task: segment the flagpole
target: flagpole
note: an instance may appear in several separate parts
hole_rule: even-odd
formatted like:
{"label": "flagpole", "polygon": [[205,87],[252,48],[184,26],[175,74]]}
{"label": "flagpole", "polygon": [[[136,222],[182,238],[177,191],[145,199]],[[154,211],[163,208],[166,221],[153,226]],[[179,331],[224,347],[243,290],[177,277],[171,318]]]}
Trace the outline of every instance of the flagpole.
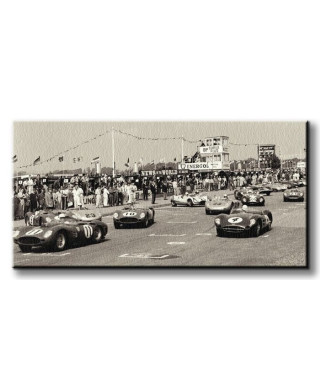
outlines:
{"label": "flagpole", "polygon": [[114,140],[114,130],[113,127],[111,132],[112,134],[112,161],[113,175],[113,179],[115,176],[115,155]]}
{"label": "flagpole", "polygon": [[181,163],[183,163],[184,151],[184,138],[182,134],[181,139]]}

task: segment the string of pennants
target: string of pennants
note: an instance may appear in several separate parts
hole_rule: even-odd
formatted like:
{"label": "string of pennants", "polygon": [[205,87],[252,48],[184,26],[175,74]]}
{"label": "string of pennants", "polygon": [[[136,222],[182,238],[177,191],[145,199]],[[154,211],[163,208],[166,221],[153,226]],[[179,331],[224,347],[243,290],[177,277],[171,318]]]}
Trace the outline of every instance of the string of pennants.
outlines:
{"label": "string of pennants", "polygon": [[[91,142],[111,132],[111,130],[107,130],[97,135],[78,144],[54,155],[42,161],[40,160],[40,156],[32,163],[18,167],[19,169],[26,168],[37,165],[41,165],[45,163],[49,162],[57,157],[59,158],[59,161],[63,161],[63,155],[78,148],[83,145]],[[145,137],[134,135],[124,131],[115,129],[113,131],[123,135],[132,137],[138,140],[158,141],[158,140],[162,141],[171,140],[181,140],[182,138],[180,137]],[[193,141],[185,138],[182,139],[186,142],[191,143],[198,143],[200,140]],[[16,154],[13,159],[13,163],[17,161]]]}
{"label": "string of pennants", "polygon": [[[63,161],[63,155],[78,148],[83,145],[91,142],[111,132],[112,130],[107,130],[99,134],[76,145],[54,155],[42,161],[40,160],[40,156],[31,163],[27,165],[19,166],[18,169],[26,168],[37,165],[41,165],[50,161],[57,157],[59,158],[59,161]],[[134,138],[138,140],[157,141],[178,140],[182,140],[185,142],[192,144],[198,143],[202,140],[190,140],[180,136],[181,137],[145,137],[136,135],[117,129],[113,129],[114,132],[130,137]],[[228,143],[231,145],[244,145],[246,146],[251,144],[242,144]],[[17,157],[16,154],[13,158],[13,162],[17,162]]]}

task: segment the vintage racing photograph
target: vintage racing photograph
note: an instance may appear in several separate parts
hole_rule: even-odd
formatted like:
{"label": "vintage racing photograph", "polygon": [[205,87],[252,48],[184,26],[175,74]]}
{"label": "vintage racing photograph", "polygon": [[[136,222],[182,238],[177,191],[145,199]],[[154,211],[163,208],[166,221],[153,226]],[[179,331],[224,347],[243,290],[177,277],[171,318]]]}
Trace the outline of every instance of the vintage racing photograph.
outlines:
{"label": "vintage racing photograph", "polygon": [[201,122],[196,121],[140,122],[39,122],[14,122],[13,177],[13,267],[112,267],[229,268],[300,268],[308,266],[307,253],[307,142],[308,122]]}

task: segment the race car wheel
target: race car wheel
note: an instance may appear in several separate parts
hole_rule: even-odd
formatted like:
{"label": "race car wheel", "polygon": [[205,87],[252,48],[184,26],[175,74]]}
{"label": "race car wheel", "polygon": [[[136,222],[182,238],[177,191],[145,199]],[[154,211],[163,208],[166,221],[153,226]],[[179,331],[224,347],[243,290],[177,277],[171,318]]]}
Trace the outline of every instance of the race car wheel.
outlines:
{"label": "race car wheel", "polygon": [[210,211],[206,209],[206,211],[205,209],[206,215],[210,215],[212,213]]}
{"label": "race car wheel", "polygon": [[56,251],[62,251],[65,249],[66,249],[67,244],[67,240],[66,235],[63,231],[59,231],[61,232],[58,232],[55,238],[54,245],[53,244],[53,249]]}
{"label": "race car wheel", "polygon": [[268,196],[270,196],[270,192],[269,192],[265,194]]}
{"label": "race car wheel", "polygon": [[261,232],[261,224],[259,220],[255,226],[252,231],[252,236],[255,237],[259,237],[259,236]]}
{"label": "race car wheel", "polygon": [[119,229],[120,227],[120,225],[118,223],[114,222],[114,225],[115,229]]}
{"label": "race car wheel", "polygon": [[20,249],[23,253],[27,253],[31,252],[32,248],[33,247],[20,245],[19,247]]}
{"label": "race car wheel", "polygon": [[150,223],[149,224],[149,219],[147,218],[144,223],[144,227],[147,228],[148,227]]}
{"label": "race car wheel", "polygon": [[100,243],[102,241],[103,237],[103,231],[101,227],[100,226],[96,226],[93,231],[92,241],[95,243]]}
{"label": "race car wheel", "polygon": [[171,203],[172,207],[176,207],[177,205],[178,204],[174,201],[171,201]]}
{"label": "race car wheel", "polygon": [[239,199],[240,195],[239,197],[239,191],[235,191],[234,194],[235,199],[239,200],[240,198]]}
{"label": "race car wheel", "polygon": [[218,237],[223,237],[224,235],[222,231],[218,229],[216,231]]}
{"label": "race car wheel", "polygon": [[284,202],[287,202],[287,198],[284,198]]}
{"label": "race car wheel", "polygon": [[304,198],[302,198],[301,200],[300,198],[300,202],[304,202]]}
{"label": "race car wheel", "polygon": [[193,203],[191,199],[188,199],[187,201],[187,205],[190,207],[194,206],[193,205]]}

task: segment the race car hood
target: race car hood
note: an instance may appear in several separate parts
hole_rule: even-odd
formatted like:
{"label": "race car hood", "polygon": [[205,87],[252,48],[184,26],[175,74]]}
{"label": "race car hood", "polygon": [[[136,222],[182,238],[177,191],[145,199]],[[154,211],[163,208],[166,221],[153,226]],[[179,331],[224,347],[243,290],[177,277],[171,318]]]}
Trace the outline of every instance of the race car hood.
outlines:
{"label": "race car hood", "polygon": [[240,213],[228,215],[221,215],[216,217],[220,219],[220,223],[221,227],[233,225],[245,226],[249,226],[250,224],[250,220],[253,218],[257,218],[260,216],[257,214],[255,214],[243,212],[244,213]]}
{"label": "race car hood", "polygon": [[206,207],[212,209],[224,209],[228,208],[232,205],[232,201],[218,200],[209,200],[207,201],[206,202]]}

